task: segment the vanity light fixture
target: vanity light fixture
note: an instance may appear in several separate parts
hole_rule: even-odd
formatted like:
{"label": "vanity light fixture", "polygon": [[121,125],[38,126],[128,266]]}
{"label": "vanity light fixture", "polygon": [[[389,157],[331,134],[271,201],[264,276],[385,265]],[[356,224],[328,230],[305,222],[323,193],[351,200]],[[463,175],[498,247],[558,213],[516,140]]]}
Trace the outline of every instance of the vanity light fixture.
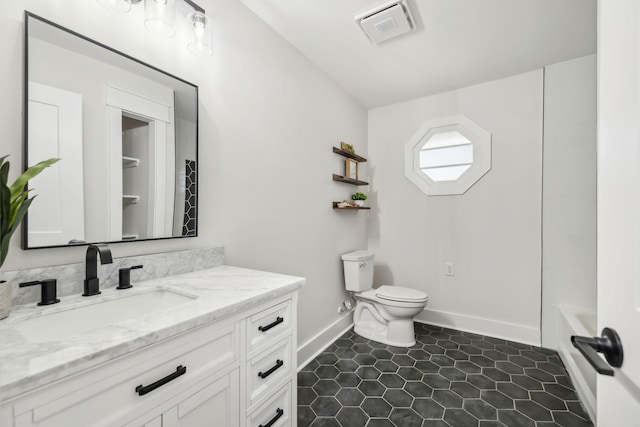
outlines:
{"label": "vanity light fixture", "polygon": [[175,0],[144,0],[145,16],[145,26],[151,33],[168,38],[175,36],[175,21],[176,7]]}
{"label": "vanity light fixture", "polygon": [[[145,16],[145,27],[152,33],[160,36],[169,38],[174,36],[176,32],[175,17],[176,19],[176,1],[182,1],[194,10],[186,16],[191,32],[191,36],[187,46],[189,52],[200,57],[209,56],[213,54],[212,42],[211,19],[205,15],[205,10],[190,0],[144,0]],[[143,0],[95,0],[100,4],[106,8],[116,12],[125,13],[129,11],[132,4],[138,4]]]}

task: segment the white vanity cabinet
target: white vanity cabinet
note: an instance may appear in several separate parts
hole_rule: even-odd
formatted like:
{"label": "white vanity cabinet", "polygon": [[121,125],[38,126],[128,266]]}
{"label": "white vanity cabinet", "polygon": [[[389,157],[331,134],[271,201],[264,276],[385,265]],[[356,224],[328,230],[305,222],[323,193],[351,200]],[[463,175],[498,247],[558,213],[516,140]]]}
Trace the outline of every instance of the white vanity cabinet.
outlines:
{"label": "white vanity cabinet", "polygon": [[127,426],[144,427],[174,427],[205,426],[212,425],[212,420],[215,420],[216,425],[234,427],[239,426],[239,373],[237,368],[229,374],[213,382],[189,390],[181,396],[176,397],[167,405],[169,409],[156,409],[150,420],[148,415],[132,422],[126,424]]}
{"label": "white vanity cabinet", "polygon": [[153,344],[25,393],[0,404],[0,425],[8,427],[87,427],[91,426],[164,427],[184,426],[189,427],[209,426],[222,427],[280,427],[294,425],[296,402],[296,340],[295,336],[297,291],[233,314],[190,330],[166,340]]}

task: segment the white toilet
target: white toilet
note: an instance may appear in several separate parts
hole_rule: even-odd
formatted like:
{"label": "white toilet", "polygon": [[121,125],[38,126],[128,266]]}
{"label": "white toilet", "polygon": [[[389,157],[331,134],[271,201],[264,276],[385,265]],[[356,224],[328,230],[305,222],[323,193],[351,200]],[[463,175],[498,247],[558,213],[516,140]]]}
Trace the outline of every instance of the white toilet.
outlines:
{"label": "white toilet", "polygon": [[414,317],[424,309],[429,296],[423,292],[405,287],[385,285],[373,290],[374,253],[366,250],[360,250],[342,255],[344,267],[345,286],[348,291],[353,292],[357,302],[354,314],[354,331],[360,336],[389,345],[401,347],[412,347],[415,343],[414,327],[413,323]]}

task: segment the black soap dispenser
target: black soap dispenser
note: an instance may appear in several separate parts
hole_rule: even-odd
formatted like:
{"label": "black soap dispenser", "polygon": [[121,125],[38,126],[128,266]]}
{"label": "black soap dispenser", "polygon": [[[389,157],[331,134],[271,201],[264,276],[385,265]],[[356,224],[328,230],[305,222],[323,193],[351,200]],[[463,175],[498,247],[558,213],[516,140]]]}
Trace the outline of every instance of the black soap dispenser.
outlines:
{"label": "black soap dispenser", "polygon": [[116,289],[120,289],[119,290],[132,288],[130,281],[130,274],[131,270],[143,268],[143,265],[136,265],[138,266],[133,266],[119,269],[119,284]]}

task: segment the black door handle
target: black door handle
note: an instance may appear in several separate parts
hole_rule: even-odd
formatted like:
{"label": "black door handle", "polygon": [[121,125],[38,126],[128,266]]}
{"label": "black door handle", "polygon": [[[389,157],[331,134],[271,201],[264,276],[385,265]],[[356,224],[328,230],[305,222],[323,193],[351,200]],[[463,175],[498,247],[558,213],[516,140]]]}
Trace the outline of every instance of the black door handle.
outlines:
{"label": "black door handle", "polygon": [[[593,337],[593,338],[578,336],[571,336],[571,341],[574,347],[578,349],[591,365],[595,368],[598,373],[610,376],[614,375],[613,367],[618,368],[622,366],[623,360],[623,352],[621,340],[615,330],[608,328],[604,328],[602,332],[602,337]],[[598,352],[603,353],[609,365],[602,360],[597,354]]]}

